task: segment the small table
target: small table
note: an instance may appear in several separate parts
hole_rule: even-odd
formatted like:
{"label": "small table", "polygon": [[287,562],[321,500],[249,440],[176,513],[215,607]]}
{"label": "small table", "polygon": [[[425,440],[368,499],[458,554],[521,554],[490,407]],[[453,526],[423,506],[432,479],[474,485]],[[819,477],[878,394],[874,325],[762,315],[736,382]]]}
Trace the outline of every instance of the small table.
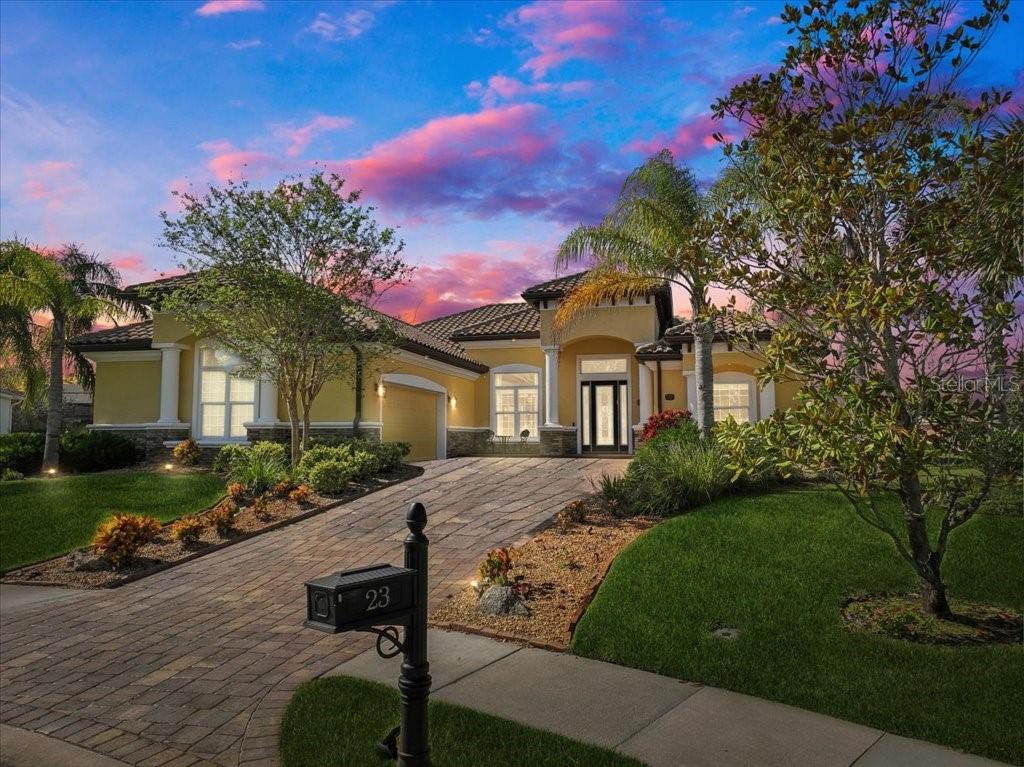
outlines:
{"label": "small table", "polygon": [[507,447],[510,439],[510,435],[496,435],[496,439],[500,442],[503,452],[507,452]]}

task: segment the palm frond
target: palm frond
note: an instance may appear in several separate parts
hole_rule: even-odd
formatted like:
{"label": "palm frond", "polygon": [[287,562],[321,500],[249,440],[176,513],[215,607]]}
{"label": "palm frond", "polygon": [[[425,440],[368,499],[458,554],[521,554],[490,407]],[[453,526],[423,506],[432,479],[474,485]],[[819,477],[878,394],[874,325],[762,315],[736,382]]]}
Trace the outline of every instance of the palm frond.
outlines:
{"label": "palm frond", "polygon": [[556,332],[563,331],[583,317],[592,309],[603,303],[619,303],[647,296],[662,286],[666,282],[662,276],[630,274],[606,269],[597,269],[590,272],[578,286],[563,298],[554,316],[554,328]]}
{"label": "palm frond", "polygon": [[69,349],[66,355],[72,369],[74,377],[78,382],[86,391],[93,392],[95,387],[95,373],[92,364],[82,353]]}

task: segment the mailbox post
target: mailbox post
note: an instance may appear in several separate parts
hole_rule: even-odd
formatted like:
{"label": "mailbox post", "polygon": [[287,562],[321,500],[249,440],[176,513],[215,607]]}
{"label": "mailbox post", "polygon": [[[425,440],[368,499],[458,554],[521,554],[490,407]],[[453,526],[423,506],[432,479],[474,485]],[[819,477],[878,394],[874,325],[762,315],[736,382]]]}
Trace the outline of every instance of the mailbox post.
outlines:
{"label": "mailbox post", "polygon": [[[428,540],[424,533],[427,512],[421,503],[413,503],[407,512],[406,521],[409,533],[405,540],[405,566],[377,565],[333,574],[306,582],[307,616],[304,626],[327,632],[366,631],[377,635],[376,650],[381,657],[388,658],[403,653],[399,685],[401,708],[400,725],[381,744],[386,753],[397,760],[399,767],[426,767],[430,766],[427,705],[431,683],[427,653]],[[400,642],[396,626],[403,626],[404,634]],[[393,648],[386,651],[382,642],[388,642]]]}

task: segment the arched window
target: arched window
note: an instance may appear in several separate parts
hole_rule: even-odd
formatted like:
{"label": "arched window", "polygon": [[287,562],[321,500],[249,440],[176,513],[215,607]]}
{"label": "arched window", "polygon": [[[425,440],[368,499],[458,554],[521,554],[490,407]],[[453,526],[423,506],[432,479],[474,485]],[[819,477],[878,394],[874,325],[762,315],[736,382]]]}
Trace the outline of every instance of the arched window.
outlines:
{"label": "arched window", "polygon": [[748,374],[738,373],[721,373],[714,376],[713,387],[714,418],[716,422],[723,421],[730,416],[740,423],[755,422],[757,418],[757,391],[754,378]]}
{"label": "arched window", "polygon": [[256,416],[257,387],[254,379],[235,376],[233,371],[239,366],[239,360],[229,352],[208,345],[197,348],[199,357],[198,386],[197,430],[200,439],[217,441],[244,440],[247,436],[245,424],[254,420]]}

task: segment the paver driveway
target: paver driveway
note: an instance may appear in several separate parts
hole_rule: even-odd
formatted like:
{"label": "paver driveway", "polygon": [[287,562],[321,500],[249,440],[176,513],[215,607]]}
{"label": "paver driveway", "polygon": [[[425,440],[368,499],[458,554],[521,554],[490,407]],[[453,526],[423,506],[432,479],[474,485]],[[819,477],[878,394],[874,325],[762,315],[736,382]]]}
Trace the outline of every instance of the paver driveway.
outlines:
{"label": "paver driveway", "polygon": [[625,463],[617,460],[519,458],[468,458],[428,463],[422,476],[283,529],[269,533],[113,591],[83,592],[68,600],[19,610],[0,625],[0,722],[41,733],[138,765],[277,764],[277,725],[294,687],[332,668],[371,645],[366,634],[331,636],[303,629],[305,580],[334,570],[382,561],[400,561],[406,507],[415,499],[427,505],[432,600],[439,599],[470,577],[485,548],[512,543],[547,519],[567,501],[590,490],[589,480],[604,471],[620,471]]}

